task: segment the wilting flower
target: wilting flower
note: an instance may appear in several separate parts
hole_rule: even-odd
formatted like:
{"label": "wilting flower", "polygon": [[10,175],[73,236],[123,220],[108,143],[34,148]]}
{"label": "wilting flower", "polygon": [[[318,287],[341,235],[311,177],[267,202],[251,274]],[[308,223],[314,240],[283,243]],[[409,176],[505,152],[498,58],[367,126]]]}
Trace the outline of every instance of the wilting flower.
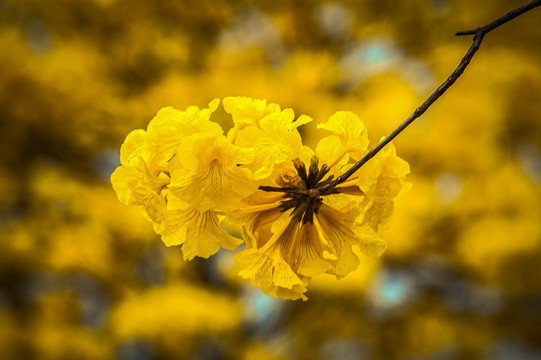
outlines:
{"label": "wilting flower", "polygon": [[242,276],[248,278],[266,294],[289,299],[305,298],[308,280],[323,273],[344,277],[359,265],[356,248],[369,256],[379,256],[387,246],[377,233],[388,224],[393,212],[393,201],[400,192],[407,190],[405,176],[409,171],[408,164],[396,156],[393,145],[389,145],[347,180],[338,184],[331,182],[367,153],[368,140],[364,124],[351,112],[338,112],[318,127],[331,132],[318,143],[315,152],[302,144],[298,127],[312,120],[304,115],[295,120],[293,111],[265,101],[239,97],[224,99],[224,108],[232,117],[234,125],[225,137],[221,126],[209,120],[219,103],[216,98],[206,110],[192,106],[183,111],[167,108],[161,109],[145,130],[136,130],[129,134],[121,149],[121,166],[111,175],[112,185],[123,203],[141,206],[166,245],[181,245],[185,259],[210,256],[221,248],[235,249],[243,240],[230,236],[219,224],[226,216],[241,226],[246,248],[235,256]]}

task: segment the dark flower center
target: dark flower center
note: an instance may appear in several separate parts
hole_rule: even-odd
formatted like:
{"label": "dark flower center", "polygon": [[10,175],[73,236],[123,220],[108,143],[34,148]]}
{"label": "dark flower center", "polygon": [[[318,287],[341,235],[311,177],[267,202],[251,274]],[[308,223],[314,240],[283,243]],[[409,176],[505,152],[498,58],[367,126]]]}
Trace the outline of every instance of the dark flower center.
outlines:
{"label": "dark flower center", "polygon": [[331,182],[333,177],[332,175],[324,180],[323,179],[330,169],[325,163],[319,168],[319,160],[316,156],[312,156],[311,163],[307,171],[305,164],[298,160],[294,161],[294,165],[301,180],[298,183],[296,188],[289,191],[284,194],[284,199],[280,204],[279,208],[284,212],[290,209],[294,209],[291,214],[291,217],[305,224],[310,222],[312,225],[314,214],[317,214],[322,203],[322,196],[337,193],[337,189],[324,194],[319,193],[319,188]]}

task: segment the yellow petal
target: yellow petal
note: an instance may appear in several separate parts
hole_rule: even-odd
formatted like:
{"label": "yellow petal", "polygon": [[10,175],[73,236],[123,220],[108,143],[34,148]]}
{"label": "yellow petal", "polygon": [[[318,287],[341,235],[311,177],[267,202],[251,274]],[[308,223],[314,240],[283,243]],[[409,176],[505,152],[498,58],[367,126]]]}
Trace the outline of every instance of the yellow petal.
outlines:
{"label": "yellow petal", "polygon": [[203,134],[186,140],[181,148],[182,156],[179,156],[179,160],[183,168],[190,171],[200,171],[208,167],[214,163],[219,163],[224,166],[233,166],[249,164],[253,161],[254,155],[253,149],[233,145],[222,135],[203,135]]}
{"label": "yellow petal", "polygon": [[408,190],[410,185],[405,179],[406,174],[410,172],[408,163],[396,156],[396,150],[392,143],[385,147],[372,159],[363,166],[356,174],[358,177],[356,183],[366,196],[370,199],[371,203],[367,209],[362,220],[362,225],[367,225],[376,231],[388,227],[392,217],[394,205],[394,199],[401,193]]}
{"label": "yellow petal", "polygon": [[[354,114],[348,111],[339,111],[332,115],[326,123],[319,124],[318,127],[319,128],[329,131],[340,139],[341,143],[341,147],[340,148],[344,155],[349,154],[353,159],[358,160],[367,152],[368,139],[365,127],[361,120]],[[338,161],[341,159],[337,159],[334,161]]]}
{"label": "yellow petal", "polygon": [[257,249],[246,249],[234,256],[240,268],[239,275],[244,278],[250,279],[254,285],[260,287],[263,292],[268,295],[288,299],[306,299],[303,293],[307,290],[303,281],[290,267],[281,257],[279,248],[276,245],[276,241],[268,242],[263,248]]}
{"label": "yellow petal", "polygon": [[271,139],[262,129],[255,127],[247,127],[238,133],[237,138],[236,145],[248,148],[249,147],[253,148],[254,158],[253,163],[248,166],[253,172],[255,178],[259,180],[267,178],[273,173],[275,166],[287,162],[296,157],[300,147],[300,142],[298,147],[292,148],[287,142],[278,142]]}
{"label": "yellow petal", "polygon": [[156,233],[161,233],[161,230],[156,229],[162,229],[162,226],[164,219],[165,214],[164,214],[166,206],[165,200],[163,197],[156,194],[151,194],[151,196],[146,197],[143,207],[146,213],[151,220],[154,224]]}
{"label": "yellow petal", "polygon": [[316,149],[316,153],[320,161],[320,165],[324,164],[331,168],[329,175],[333,175],[337,176],[341,174],[341,170],[344,165],[349,162],[349,156],[345,150],[343,142],[339,137],[333,135],[322,138],[318,143]]}
{"label": "yellow petal", "polygon": [[363,218],[362,225],[368,225],[376,231],[380,230],[385,229],[389,226],[391,221],[394,209],[394,202],[391,200],[374,200],[369,207],[365,213]]}
{"label": "yellow petal", "polygon": [[[333,264],[333,269],[328,272],[341,277],[356,269],[359,264],[359,260],[357,256],[353,251],[353,246],[359,244],[360,240],[355,221],[356,215],[360,210],[353,208],[348,211],[340,211],[325,203],[320,206],[318,214],[314,217],[316,225],[325,239],[329,246],[328,250],[330,254],[336,254],[336,262],[329,261]],[[327,256],[330,260],[332,256]]]}
{"label": "yellow petal", "polygon": [[310,116],[306,115],[301,115],[295,122],[287,124],[287,126],[291,129],[295,128],[295,129],[301,126],[309,123],[313,121],[313,120]]}
{"label": "yellow petal", "polygon": [[121,164],[125,165],[129,165],[131,159],[136,158],[142,155],[143,149],[146,139],[146,134],[145,130],[137,129],[129,133],[121,147],[120,154],[120,158]]}
{"label": "yellow petal", "polygon": [[272,234],[271,228],[272,224],[282,216],[282,213],[278,207],[279,203],[274,204],[243,206],[229,214],[239,222],[243,224],[243,236],[245,239],[248,248],[257,247],[261,247],[265,245],[266,241],[271,238]]}
{"label": "yellow petal", "polygon": [[136,205],[141,206],[149,220],[152,221],[157,232],[161,232],[165,209],[165,200],[161,194],[161,190],[169,183],[169,178],[160,175],[156,176],[150,173],[143,158],[141,156],[130,159],[131,166],[121,166],[116,169],[111,176],[111,182],[116,193],[120,201],[128,205]]}
{"label": "yellow petal", "polygon": [[381,256],[387,248],[387,243],[379,237],[375,231],[371,228],[364,226],[366,227],[358,227],[358,235],[361,240],[359,246],[360,250],[367,256],[373,258]]}
{"label": "yellow petal", "polygon": [[275,166],[281,164],[288,162],[300,156],[302,151],[302,140],[296,127],[311,121],[309,117],[305,116],[294,122],[294,112],[290,109],[285,109],[284,111],[271,113],[267,115],[256,124],[250,124],[238,129],[237,129],[234,141],[235,145],[246,147],[253,147],[255,154],[254,163],[250,165],[256,179],[264,179],[270,176],[274,170]]}
{"label": "yellow petal", "polygon": [[262,99],[255,99],[244,97],[226,97],[223,101],[223,105],[226,112],[232,115],[235,127],[240,128],[244,127],[246,125],[258,125],[259,121],[269,114],[276,112],[280,112],[280,106],[276,104],[267,104],[266,100]]}
{"label": "yellow petal", "polygon": [[201,109],[195,106],[190,106],[184,112],[170,107],[166,107],[159,110],[157,114],[150,122],[147,128],[148,149],[157,157],[156,162],[162,163],[170,160],[175,154],[182,142],[190,136],[195,134],[216,135],[221,135],[223,131],[220,125],[209,120],[212,113],[218,105],[219,99],[215,99],[209,104],[209,108]]}
{"label": "yellow petal", "polygon": [[220,100],[219,98],[215,98],[210,102],[208,106],[210,114],[209,115],[215,111],[218,107],[220,102]]}
{"label": "yellow petal", "polygon": [[251,162],[254,154],[249,149],[236,147],[228,142],[224,136],[219,137],[202,137],[191,139],[185,143],[185,152],[180,160],[184,168],[172,173],[170,191],[202,212],[213,209],[229,210],[237,208],[242,199],[254,193],[257,189],[257,185],[253,179],[252,173],[248,169],[240,167],[241,164]]}
{"label": "yellow petal", "polygon": [[134,169],[123,166],[120,166],[115,169],[111,176],[111,183],[116,193],[119,200],[123,203],[127,205],[131,205],[130,199],[132,190],[138,182],[138,174],[134,174]]}
{"label": "yellow petal", "polygon": [[191,260],[196,256],[207,258],[217,252],[221,247],[232,250],[242,243],[242,240],[232,237],[223,230],[220,225],[220,215],[213,211],[200,212],[192,206],[175,197],[170,195],[168,199],[166,225],[162,237],[163,242],[168,246],[183,244],[182,249],[185,260]]}
{"label": "yellow petal", "polygon": [[325,258],[321,242],[321,236],[318,230],[314,224],[308,222],[300,227],[295,239],[298,243],[298,250],[300,253],[300,257],[297,266],[297,273],[309,278],[315,277],[331,270],[333,266]]}

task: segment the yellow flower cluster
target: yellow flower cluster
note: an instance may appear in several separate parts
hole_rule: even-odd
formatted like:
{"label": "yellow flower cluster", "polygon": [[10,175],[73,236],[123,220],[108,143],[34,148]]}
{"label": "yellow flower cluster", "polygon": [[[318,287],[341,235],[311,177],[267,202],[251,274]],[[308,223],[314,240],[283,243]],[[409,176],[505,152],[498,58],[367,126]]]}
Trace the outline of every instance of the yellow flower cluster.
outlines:
{"label": "yellow flower cluster", "polygon": [[392,145],[387,146],[345,182],[324,191],[320,189],[346,170],[367,153],[368,139],[364,124],[352,112],[337,112],[325,123],[317,126],[331,133],[319,142],[315,151],[303,145],[297,128],[312,119],[304,115],[295,120],[294,112],[262,100],[229,96],[222,101],[225,111],[231,115],[234,125],[225,135],[220,125],[209,119],[220,103],[216,98],[204,110],[191,105],[183,112],[170,107],[161,109],[145,130],[135,130],[128,135],[121,149],[121,164],[112,175],[111,180],[120,201],[126,204],[140,206],[166,245],[181,245],[184,258],[188,260],[198,256],[206,258],[223,248],[235,250],[243,241],[225,232],[220,224],[226,217],[241,227],[246,248],[235,255],[241,276],[250,280],[266,294],[287,299],[304,299],[308,280],[325,272],[341,278],[357,268],[359,259],[354,250],[358,249],[368,256],[379,256],[387,246],[377,233],[387,225],[392,215],[394,198],[410,186],[404,179],[409,170],[408,164],[397,156]]}

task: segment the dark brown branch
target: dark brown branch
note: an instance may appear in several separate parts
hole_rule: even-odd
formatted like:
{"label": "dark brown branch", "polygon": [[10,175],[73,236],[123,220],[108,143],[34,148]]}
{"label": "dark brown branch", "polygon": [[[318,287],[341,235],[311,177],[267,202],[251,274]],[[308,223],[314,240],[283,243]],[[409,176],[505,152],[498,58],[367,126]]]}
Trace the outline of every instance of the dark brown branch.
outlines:
{"label": "dark brown branch", "polygon": [[536,7],[541,5],[541,1],[536,0],[528,3],[518,8],[511,11],[505,15],[495,20],[481,28],[477,28],[476,30],[460,31],[455,33],[456,36],[471,35],[475,35],[479,31],[483,31],[485,34],[491,31],[507,22],[512,20],[522,14]]}
{"label": "dark brown branch", "polygon": [[458,66],[443,84],[438,87],[412,114],[386,138],[370,151],[359,161],[343,174],[339,176],[333,181],[324,186],[319,189],[320,193],[324,195],[337,186],[345,181],[351,176],[363,165],[372,158],[385,146],[390,142],[416,119],[422,115],[436,100],[448,90],[462,74],[479,48],[486,34],[507,22],[528,11],[536,7],[541,5],[541,0],[535,0],[510,12],[486,25],[475,30],[457,32],[455,35],[474,35],[472,44]]}
{"label": "dark brown branch", "polygon": [[[317,189],[320,195],[329,195],[335,187],[345,181],[350,177],[363,165],[372,158],[416,119],[422,115],[433,103],[449,89],[462,74],[479,48],[486,34],[509,21],[532,9],[541,5],[541,0],[534,0],[514,10],[484,26],[473,30],[455,32],[455,36],[473,35],[473,43],[457,67],[444,83],[439,86],[412,114],[387,137],[365,155],[361,160],[356,163],[346,172],[327,184],[322,186]],[[294,188],[285,188],[265,186],[260,186],[259,189],[269,192],[298,193],[306,193]]]}

